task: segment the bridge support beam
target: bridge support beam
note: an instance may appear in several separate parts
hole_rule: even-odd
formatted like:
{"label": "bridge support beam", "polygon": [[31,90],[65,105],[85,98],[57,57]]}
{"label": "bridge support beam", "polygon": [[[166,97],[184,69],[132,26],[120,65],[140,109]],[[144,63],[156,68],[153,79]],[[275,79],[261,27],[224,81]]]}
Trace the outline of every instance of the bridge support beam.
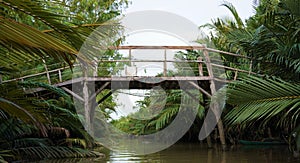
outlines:
{"label": "bridge support beam", "polygon": [[[83,90],[84,109],[85,125],[85,129],[91,134],[93,130],[92,127],[90,113],[91,115],[91,111],[90,107],[91,108],[89,100],[90,99],[89,96],[89,92],[87,78],[87,72],[88,74],[87,70],[84,70],[83,88]],[[93,136],[92,134],[91,136]]]}
{"label": "bridge support beam", "polygon": [[[203,52],[205,59],[208,72],[208,73],[210,77],[211,78],[210,83],[211,94],[212,96],[217,92],[214,80],[214,76],[212,68],[211,61],[209,56],[209,52],[207,50],[203,50]],[[221,118],[220,118],[217,123],[217,125],[219,133],[220,140],[223,150],[227,149],[226,148],[226,143],[224,131],[223,123]],[[211,108],[214,113],[216,117],[219,116],[221,117],[221,112],[220,114],[218,111],[219,107],[218,103],[214,103],[210,106],[213,108]],[[219,113],[220,115],[218,115]]]}

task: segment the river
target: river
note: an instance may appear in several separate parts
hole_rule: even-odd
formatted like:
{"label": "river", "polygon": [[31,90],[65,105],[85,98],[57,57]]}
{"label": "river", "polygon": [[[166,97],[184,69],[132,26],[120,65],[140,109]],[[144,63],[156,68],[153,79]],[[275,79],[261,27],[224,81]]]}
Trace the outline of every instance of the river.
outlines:
{"label": "river", "polygon": [[111,163],[143,163],[147,162],[151,163],[154,162],[161,163],[159,162],[170,163],[202,163],[200,162],[209,163],[281,163],[296,162],[300,162],[299,157],[298,159],[294,158],[292,154],[288,151],[288,146],[284,145],[258,146],[250,145],[246,146],[246,145],[231,146],[227,151],[223,151],[217,146],[214,147],[214,149],[207,149],[206,145],[195,143],[191,144],[183,143],[179,143],[173,145],[167,149],[159,152],[147,155],[136,155],[132,153],[126,153],[124,152],[120,153],[107,150],[99,150],[106,154],[106,158],[66,159],[43,161],[41,162],[46,163],[52,163],[75,162],[97,162],[102,163],[106,162]]}

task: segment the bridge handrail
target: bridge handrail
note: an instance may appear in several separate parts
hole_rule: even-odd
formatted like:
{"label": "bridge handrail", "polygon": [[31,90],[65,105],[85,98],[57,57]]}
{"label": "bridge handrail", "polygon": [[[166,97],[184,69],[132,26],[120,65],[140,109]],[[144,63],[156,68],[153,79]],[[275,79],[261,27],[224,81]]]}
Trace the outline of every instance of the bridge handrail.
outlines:
{"label": "bridge handrail", "polygon": [[250,57],[242,55],[229,52],[227,52],[211,48],[207,48],[206,45],[197,45],[195,46],[126,46],[110,47],[107,49],[116,50],[125,50],[138,49],[142,50],[144,49],[146,50],[153,49],[172,50],[206,50],[210,52],[213,52],[220,53],[233,56],[238,57],[244,58],[251,59]]}
{"label": "bridge handrail", "polygon": [[[227,55],[249,59],[251,60],[250,66],[250,70],[244,70],[230,67],[213,63],[210,63],[211,66],[222,68],[229,70],[235,71],[235,78],[234,76],[235,80],[238,72],[252,74],[257,74],[253,72],[251,72],[252,65],[252,61],[250,57],[223,51],[210,48],[208,48],[204,45],[200,45],[202,46],[127,46],[111,47],[108,49],[119,50],[127,50],[132,51],[130,50],[137,49],[144,50],[148,49],[173,50],[201,50],[211,52],[221,53]],[[200,60],[167,60],[165,57],[165,60],[134,60],[130,59],[124,60],[98,60],[101,62],[158,62],[187,63],[193,63],[204,64],[207,62]],[[20,77],[12,79],[2,81],[2,83],[15,81],[22,80],[29,78],[47,74],[49,77],[49,73],[53,73],[58,72],[59,80],[60,82],[64,81],[62,79],[61,71],[69,68],[71,67],[65,66],[67,67],[63,67],[55,69],[34,74],[27,75]],[[72,65],[75,67],[79,66],[79,64],[75,64],[77,65]],[[47,80],[50,81],[50,79]]]}

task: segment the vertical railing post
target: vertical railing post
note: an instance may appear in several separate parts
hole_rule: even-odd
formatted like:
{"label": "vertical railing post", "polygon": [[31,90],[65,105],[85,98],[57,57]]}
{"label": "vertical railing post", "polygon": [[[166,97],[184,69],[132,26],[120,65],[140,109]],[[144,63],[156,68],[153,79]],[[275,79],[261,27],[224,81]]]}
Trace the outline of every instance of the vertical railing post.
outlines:
{"label": "vertical railing post", "polygon": [[60,82],[62,82],[62,76],[60,68],[58,71],[59,81]]}
{"label": "vertical railing post", "polygon": [[98,59],[95,57],[93,61],[94,67],[93,75],[94,77],[98,76]]}
{"label": "vertical railing post", "polygon": [[2,75],[0,73],[0,84],[2,84],[3,78],[2,80]]}
{"label": "vertical railing post", "polygon": [[[203,69],[203,57],[198,57],[198,64],[199,76],[204,76]],[[209,135],[206,137],[208,148],[212,148],[212,144],[210,135]],[[205,130],[207,130],[207,124],[204,124]]]}
{"label": "vertical railing post", "polygon": [[129,48],[129,59],[130,63],[129,61],[129,66],[132,66],[131,60],[132,56],[131,52],[132,52],[131,48]]}
{"label": "vertical railing post", "polygon": [[47,83],[51,85],[51,81],[50,76],[46,63],[44,59],[42,59],[42,60],[44,64],[44,68],[45,68],[48,81],[49,82]]}
{"label": "vertical railing post", "polygon": [[249,67],[249,75],[250,75],[252,71],[252,65],[253,67],[252,63],[253,65],[253,60],[251,59]]}
{"label": "vertical railing post", "polygon": [[129,65],[127,66],[125,66],[125,77],[126,75],[127,77],[130,72],[130,70],[127,70],[129,69],[127,68],[132,66],[131,57],[132,59],[132,51],[130,47],[129,49],[129,57],[128,55],[129,59]]}
{"label": "vertical railing post", "polygon": [[[22,81],[20,82],[24,82],[24,78],[19,79]],[[23,89],[24,92],[26,90],[24,86]]]}
{"label": "vertical railing post", "polygon": [[203,64],[202,61],[203,63],[203,58],[202,57],[198,57],[198,64],[199,76],[204,76],[203,71]]}
{"label": "vertical railing post", "polygon": [[[211,78],[210,80],[210,84],[211,94],[212,96],[217,92],[214,80],[214,75],[212,67],[211,62],[209,55],[209,52],[205,49],[204,48],[203,53],[205,58],[206,64],[207,69],[209,77]],[[223,123],[221,119],[222,118],[218,119],[217,126],[219,131],[220,141],[224,150],[226,147],[226,143],[224,131]],[[213,108],[210,108],[214,113],[217,119],[217,116],[220,116],[221,118],[221,113],[218,112],[219,108],[220,107],[218,103],[214,103],[210,106]]]}
{"label": "vertical railing post", "polygon": [[234,80],[236,80],[238,75],[238,71],[237,70],[235,71]]}
{"label": "vertical railing post", "polygon": [[83,83],[83,96],[84,108],[85,124],[85,129],[91,134],[93,131],[93,127],[91,123],[91,112],[89,99],[89,95],[88,80],[87,81],[88,75],[88,67],[83,66],[83,76],[84,74]]}
{"label": "vertical railing post", "polygon": [[167,61],[166,63],[167,57],[167,49],[164,49],[164,62],[163,69],[164,69],[163,72],[165,78],[167,75]]}

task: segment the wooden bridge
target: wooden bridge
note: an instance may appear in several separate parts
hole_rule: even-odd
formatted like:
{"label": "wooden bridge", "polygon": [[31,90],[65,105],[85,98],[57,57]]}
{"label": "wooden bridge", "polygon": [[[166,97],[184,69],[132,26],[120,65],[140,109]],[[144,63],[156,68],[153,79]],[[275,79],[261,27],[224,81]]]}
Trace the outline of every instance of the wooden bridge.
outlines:
{"label": "wooden bridge", "polygon": [[[252,68],[252,61],[248,57],[240,55],[213,49],[209,48],[205,46],[120,46],[118,47],[113,47],[110,49],[119,50],[126,50],[129,52],[129,56],[127,59],[111,60],[99,60],[96,62],[125,63],[130,63],[130,65],[133,63],[163,63],[163,71],[161,75],[157,76],[140,76],[136,73],[127,74],[128,68],[129,67],[125,67],[126,74],[120,75],[111,74],[104,76],[96,74],[99,69],[100,68],[96,68],[94,74],[85,79],[88,81],[99,82],[100,85],[107,82],[115,81],[120,83],[120,89],[124,88],[121,83],[126,82],[133,82],[128,89],[151,89],[151,83],[158,83],[163,81],[163,83],[171,83],[175,81],[208,81],[212,80],[222,82],[229,82],[236,79],[240,73],[247,74],[256,74],[251,72]],[[1,80],[2,84],[3,83],[14,81],[35,81],[44,82],[39,80],[34,80],[42,77],[47,79],[47,83],[59,87],[64,87],[76,82],[83,80],[83,78],[79,77],[76,79],[68,77],[64,77],[63,72],[70,69],[70,67],[61,67],[53,69],[48,68],[51,66],[45,64],[44,67],[45,67],[44,71],[22,76],[19,76],[11,79]],[[212,61],[209,53],[217,53],[222,55],[226,55],[235,57],[244,58],[245,60],[249,60],[249,66],[245,69],[241,69],[230,67],[220,64],[215,63]],[[177,74],[175,78],[174,75],[168,75],[167,72],[168,72],[167,63],[197,63],[198,65],[199,76],[178,75]],[[173,60],[167,59],[167,50],[175,50],[179,51],[192,50],[203,51],[203,57],[198,57],[197,60]],[[162,50],[163,52],[164,59],[160,60],[151,59],[135,60],[132,59],[132,50]],[[233,77],[229,79],[216,77],[212,71],[217,68],[233,72]],[[179,86],[175,84],[167,84],[166,89],[175,89]],[[80,68],[80,64],[73,65],[73,69]],[[206,64],[206,76],[204,73],[203,68]],[[136,83],[144,83],[144,85],[139,85]],[[110,89],[109,84],[106,88]],[[150,84],[150,86],[147,86],[147,83]],[[152,82],[145,82],[147,81],[154,81]]]}
{"label": "wooden bridge", "polygon": [[[209,48],[203,45],[200,46],[127,46],[113,47],[109,49],[120,51],[125,51],[129,56],[125,59],[120,59],[116,60],[110,59],[103,59],[101,58],[96,60],[96,66],[93,71],[93,75],[81,74],[76,79],[73,75],[73,79],[66,75],[71,72],[69,67],[62,67],[51,69],[49,65],[44,64],[44,71],[22,76],[7,80],[1,81],[4,83],[14,81],[38,81],[42,78],[45,79],[48,84],[61,88],[78,100],[84,103],[85,116],[88,129],[91,125],[91,117],[93,117],[94,108],[89,107],[91,102],[99,93],[106,89],[110,89],[109,93],[97,102],[99,104],[112,94],[112,92],[118,89],[151,89],[156,86],[160,86],[165,89],[179,89],[183,86],[187,89],[197,89],[208,97],[210,98],[217,90],[216,83],[226,83],[237,79],[239,75],[244,74],[248,75],[253,74],[252,69],[252,62],[250,58],[240,55]],[[133,66],[139,63],[160,63],[163,71],[158,75],[153,76],[141,75],[138,74],[138,67]],[[184,65],[195,64],[198,66],[197,70],[198,72],[193,75],[183,73],[174,75],[169,73],[170,64],[180,64]],[[168,51],[176,51],[181,51],[190,50],[202,54],[195,60],[186,60],[182,59],[178,60],[169,57]],[[123,73],[101,75],[101,67],[96,67],[101,63],[123,63],[123,68],[119,68]],[[246,61],[245,69],[239,69],[221,64],[219,63],[223,63],[220,55],[235,57]],[[160,52],[162,53],[162,59],[156,60],[152,58],[142,59],[134,59],[134,52],[138,51],[142,53],[146,50],[154,50],[155,53]],[[78,83],[83,87],[82,94],[75,93],[71,87]],[[94,83],[95,91],[94,95],[89,95],[88,90],[90,83]],[[76,68],[79,68],[79,72],[83,72],[80,64],[75,64],[73,70],[76,74]],[[222,70],[223,77],[218,76],[214,72],[215,69]],[[40,88],[32,90],[26,90],[30,92],[42,92],[47,90]],[[225,144],[224,134],[220,133],[221,143]],[[223,131],[222,121],[219,121],[218,126],[219,130]],[[201,85],[205,82],[209,84],[209,90]],[[224,74],[232,74],[229,78],[224,78]],[[215,58],[211,56],[218,56],[219,61],[214,61]],[[187,67],[182,66],[181,69],[188,68],[188,71],[194,71]],[[103,68],[107,70],[107,66]],[[129,70],[133,71],[130,74]]]}

